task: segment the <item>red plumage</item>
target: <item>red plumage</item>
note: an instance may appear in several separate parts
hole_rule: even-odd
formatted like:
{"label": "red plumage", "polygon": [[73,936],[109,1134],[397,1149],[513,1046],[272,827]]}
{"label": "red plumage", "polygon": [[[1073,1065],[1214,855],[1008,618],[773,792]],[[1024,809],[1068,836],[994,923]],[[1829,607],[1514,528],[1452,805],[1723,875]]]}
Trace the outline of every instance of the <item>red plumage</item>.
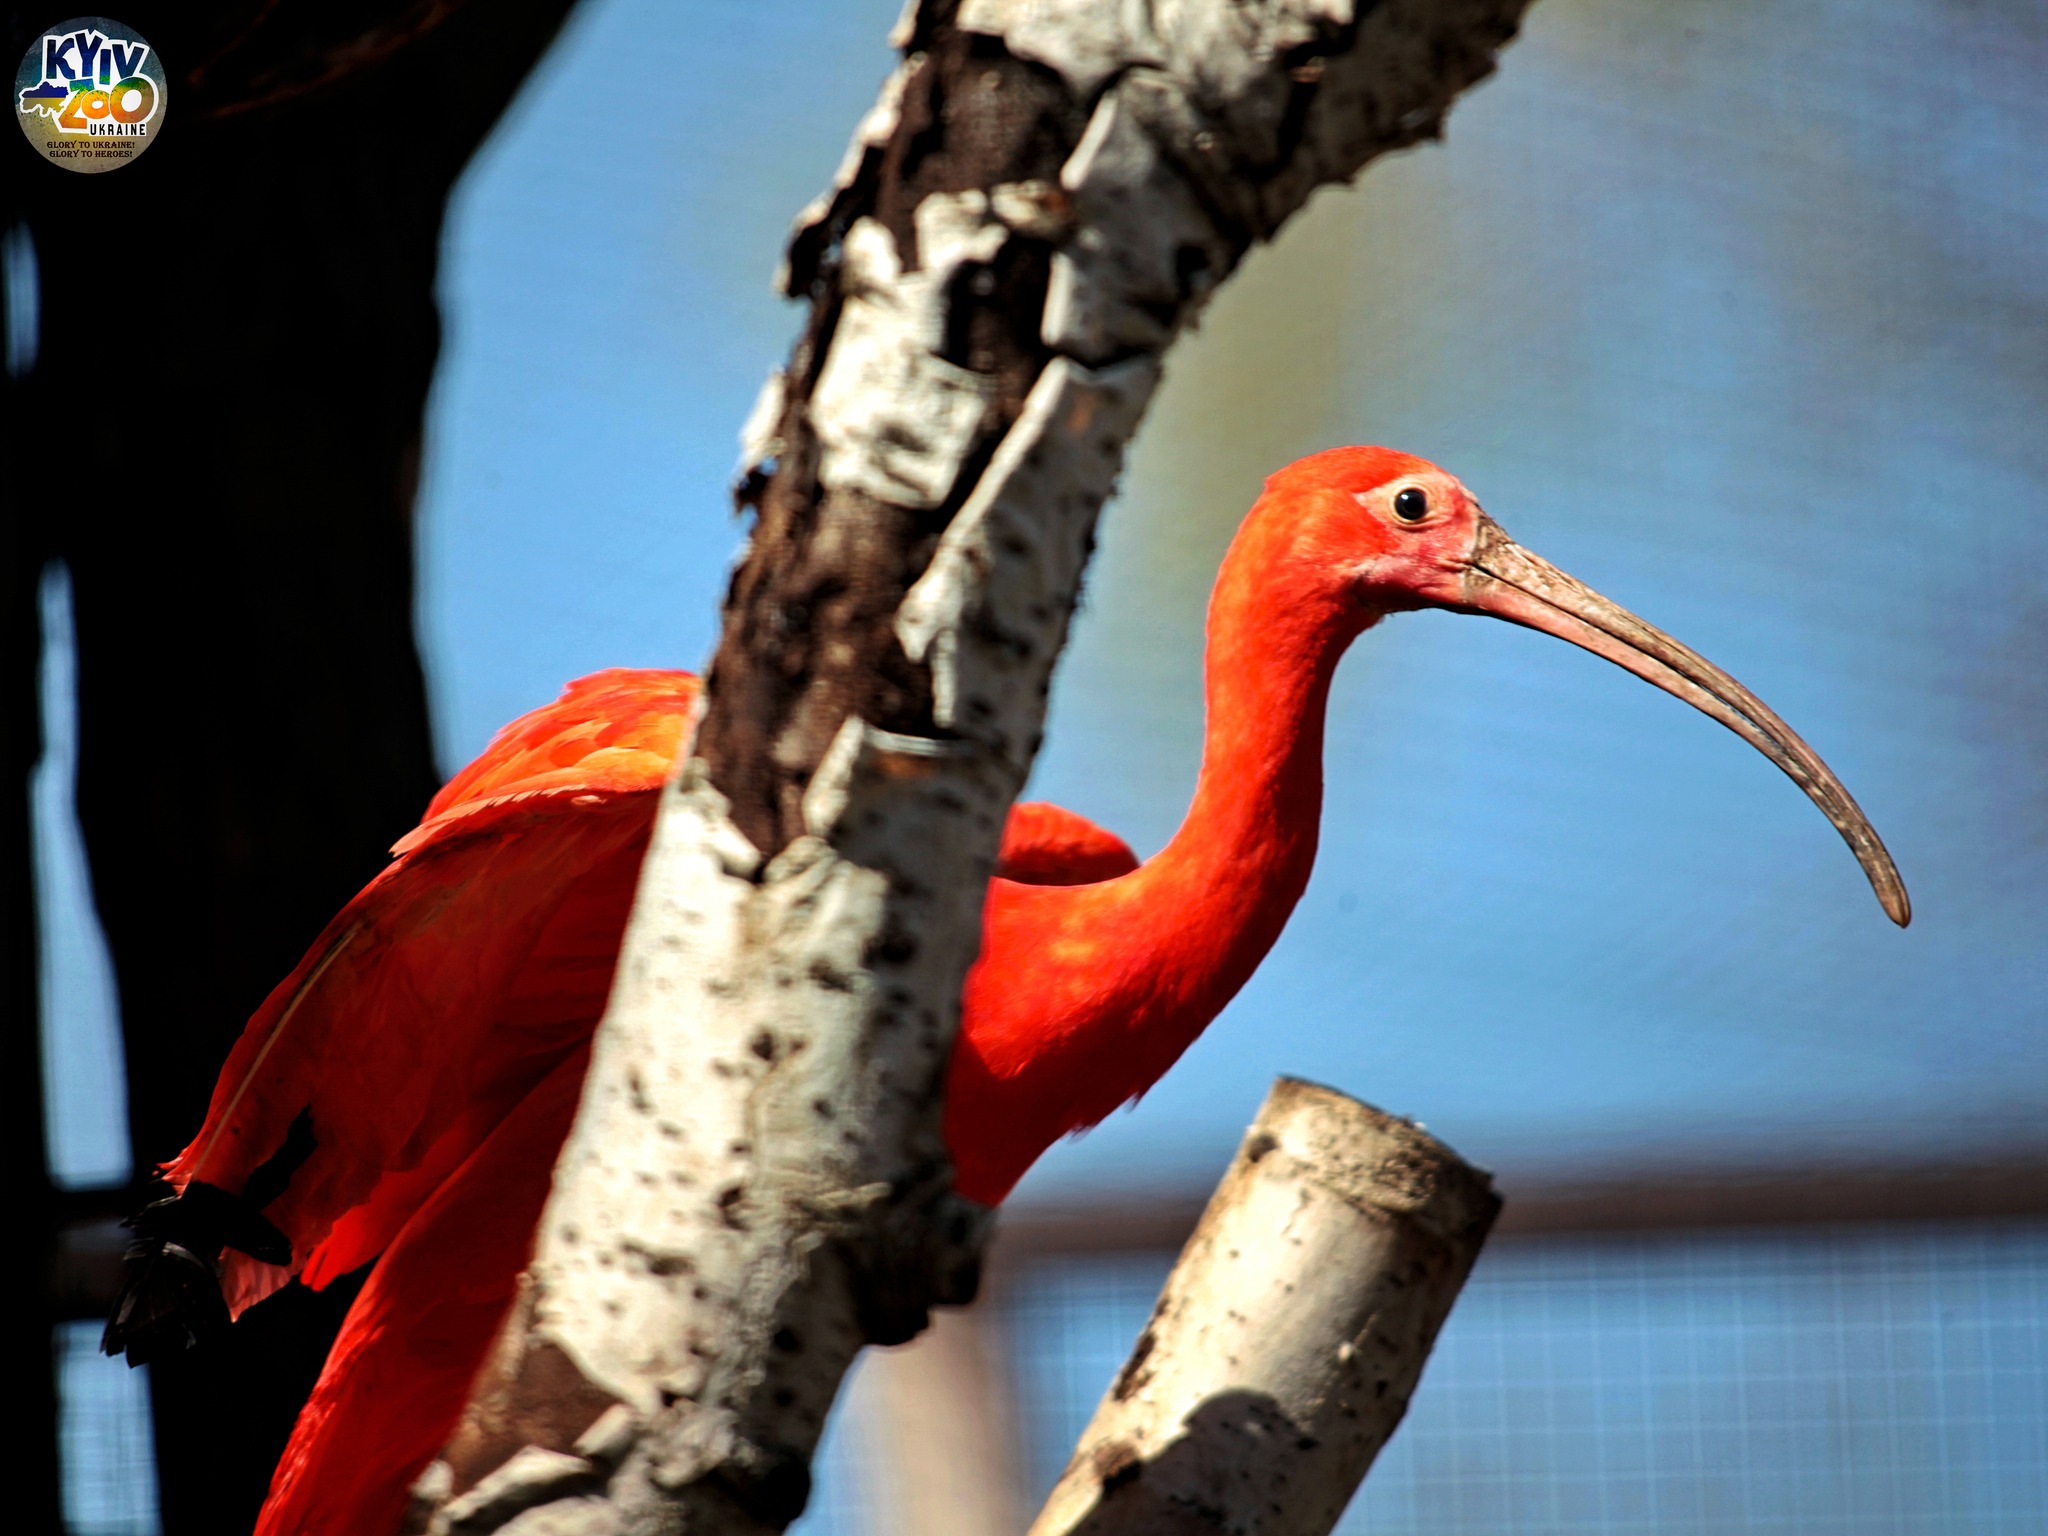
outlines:
{"label": "red plumage", "polygon": [[358,1295],[279,1464],[256,1530],[264,1536],[361,1536],[398,1529],[413,1480],[451,1435],[472,1380],[510,1306],[528,1259],[555,1160],[573,1118],[588,1054],[580,1047],[559,1061],[411,1212]]}
{"label": "red plumage", "polygon": [[[235,1316],[297,1275],[317,1288],[383,1254],[350,1315],[282,1459],[259,1533],[350,1533],[395,1527],[411,1480],[447,1437],[524,1266],[555,1158],[572,1118],[591,1031],[601,1013],[660,791],[680,750],[698,694],[689,672],[614,669],[572,682],[558,700],[515,721],[441,791],[387,868],[339,914],[252,1019],[223,1069],[205,1125],[164,1174],[180,1190],[196,1178],[234,1191],[279,1147],[300,1111],[309,1111],[316,1147],[265,1213],[293,1242],[293,1267],[269,1265],[229,1248],[223,1255],[223,1288]],[[1040,886],[1106,878],[1137,867],[1121,840],[1058,806],[1016,806],[1001,851],[1003,873]]]}
{"label": "red plumage", "polygon": [[[421,825],[397,844],[394,861],[339,914],[252,1019],[223,1069],[205,1125],[164,1174],[179,1190],[195,1178],[234,1191],[280,1146],[295,1116],[309,1110],[318,1146],[265,1214],[290,1237],[298,1270],[316,1287],[376,1257],[432,1191],[565,1055],[582,1050],[605,997],[659,789],[679,750],[698,687],[689,673],[611,670],[572,683],[558,701],[513,723],[433,800]],[[282,1284],[290,1273],[229,1250],[222,1282],[235,1315]]]}

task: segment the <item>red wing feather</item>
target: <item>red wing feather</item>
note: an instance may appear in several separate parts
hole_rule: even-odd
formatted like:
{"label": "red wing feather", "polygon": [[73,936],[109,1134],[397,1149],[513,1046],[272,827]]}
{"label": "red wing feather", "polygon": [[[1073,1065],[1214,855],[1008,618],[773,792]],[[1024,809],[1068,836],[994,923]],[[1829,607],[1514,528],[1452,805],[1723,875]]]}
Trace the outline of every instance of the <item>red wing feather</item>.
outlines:
{"label": "red wing feather", "polygon": [[[279,1147],[297,1114],[310,1110],[316,1149],[265,1214],[291,1237],[296,1264],[317,1285],[374,1256],[437,1185],[538,1081],[587,1039],[602,1006],[657,798],[688,726],[697,686],[688,673],[611,671],[572,684],[556,702],[513,723],[433,801],[427,821],[399,844],[399,856],[332,922],[307,956],[252,1019],[222,1072],[205,1126],[164,1173],[179,1189],[195,1177],[234,1191]],[[223,1283],[236,1314],[286,1280],[289,1272],[230,1252]]]}
{"label": "red wing feather", "polygon": [[1026,884],[1067,886],[1097,883],[1132,872],[1139,863],[1129,847],[1118,837],[1079,814],[1049,803],[1021,802],[1013,807],[1005,828],[996,871],[999,877]]}
{"label": "red wing feather", "polygon": [[481,831],[499,813],[530,798],[638,793],[659,788],[678,761],[699,693],[698,680],[689,672],[614,668],[571,681],[557,700],[516,720],[498,732],[480,757],[455,775],[431,801],[419,827],[398,842],[393,852],[402,855],[445,837]]}

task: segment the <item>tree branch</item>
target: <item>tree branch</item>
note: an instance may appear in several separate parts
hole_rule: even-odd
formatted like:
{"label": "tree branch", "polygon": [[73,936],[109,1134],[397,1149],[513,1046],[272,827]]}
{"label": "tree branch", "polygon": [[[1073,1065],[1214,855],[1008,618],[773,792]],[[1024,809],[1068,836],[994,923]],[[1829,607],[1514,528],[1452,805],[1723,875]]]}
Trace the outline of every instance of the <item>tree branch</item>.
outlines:
{"label": "tree branch", "polygon": [[940,1091],[1002,822],[1036,751],[1053,660],[1063,642],[1098,514],[1157,378],[1160,354],[1255,239],[1269,235],[1321,184],[1350,177],[1373,155],[1434,133],[1455,92],[1487,73],[1528,0],[1385,0],[1360,18],[1346,0],[1243,5],[1207,0],[1143,10],[1079,0],[932,0],[900,24],[904,60],[859,131],[834,188],[804,213],[792,237],[784,286],[812,306],[802,339],[750,419],[740,497],[759,517],[732,584],[692,758],[665,799],[575,1128],[561,1158],[523,1297],[426,1500],[440,1527],[753,1532],[777,1530],[803,1506],[809,1456],[842,1373],[861,1344],[910,1337],[931,1305],[970,1296],[986,1215],[953,1196],[939,1129]]}
{"label": "tree branch", "polygon": [[1402,1417],[1432,1346],[1501,1206],[1488,1178],[1416,1126],[1327,1088],[1285,1078],[1277,1082],[1167,1282],[1131,1357],[1108,1390],[1030,1536],[1210,1536],[1218,1530],[1270,1536],[1327,1536]]}

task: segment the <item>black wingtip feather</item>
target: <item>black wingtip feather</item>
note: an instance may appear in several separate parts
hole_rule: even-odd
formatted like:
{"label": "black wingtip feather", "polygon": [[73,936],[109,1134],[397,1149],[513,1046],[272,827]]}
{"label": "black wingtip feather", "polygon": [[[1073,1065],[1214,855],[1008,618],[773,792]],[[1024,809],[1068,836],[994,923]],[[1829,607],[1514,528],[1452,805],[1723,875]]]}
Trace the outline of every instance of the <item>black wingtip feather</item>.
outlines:
{"label": "black wingtip feather", "polygon": [[179,1194],[150,1203],[124,1223],[136,1234],[125,1255],[123,1284],[102,1336],[102,1352],[111,1356],[125,1354],[133,1367],[192,1348],[230,1323],[220,1284],[222,1250],[233,1248],[271,1265],[288,1266],[293,1258],[290,1239],[260,1212],[282,1193],[316,1145],[309,1111],[300,1111],[278,1150],[249,1176],[241,1196],[196,1179]]}
{"label": "black wingtip feather", "polygon": [[228,1327],[229,1319],[220,1286],[218,1265],[179,1243],[138,1241],[131,1244],[126,1255],[122,1288],[102,1335],[101,1350],[109,1356],[126,1355],[130,1367],[142,1366],[193,1347]]}
{"label": "black wingtip feather", "polygon": [[125,1222],[136,1234],[125,1255],[123,1285],[103,1334],[101,1348],[106,1355],[126,1355],[131,1367],[179,1353],[227,1327],[229,1319],[220,1284],[219,1253],[231,1247],[269,1264],[287,1265],[292,1258],[291,1244],[284,1234],[244,1198],[196,1180],[179,1195],[154,1202]]}
{"label": "black wingtip feather", "polygon": [[221,1299],[221,1248],[236,1247],[265,1264],[291,1264],[291,1241],[240,1196],[195,1181],[176,1196],[147,1204],[126,1220],[136,1239],[128,1245],[120,1293],[99,1342],[103,1354],[125,1354],[131,1366],[141,1366],[192,1348],[227,1327],[227,1303]]}

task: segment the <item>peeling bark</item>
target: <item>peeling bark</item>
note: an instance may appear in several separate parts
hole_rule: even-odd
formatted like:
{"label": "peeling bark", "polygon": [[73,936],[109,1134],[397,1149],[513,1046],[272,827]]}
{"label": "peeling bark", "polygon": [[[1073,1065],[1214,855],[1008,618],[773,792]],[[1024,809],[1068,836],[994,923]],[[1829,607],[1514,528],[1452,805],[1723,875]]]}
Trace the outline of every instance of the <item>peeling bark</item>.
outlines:
{"label": "peeling bark", "polygon": [[1089,0],[931,0],[898,24],[904,59],[857,133],[833,189],[805,210],[792,234],[782,281],[811,306],[802,337],[748,420],[738,494],[757,520],[729,592],[692,757],[665,799],[576,1126],[564,1151],[522,1298],[458,1436],[422,1487],[420,1518],[435,1530],[773,1532],[803,1507],[810,1454],[844,1369],[862,1344],[909,1338],[934,1304],[970,1298],[988,1215],[951,1193],[938,1100],[1002,821],[1038,746],[1051,667],[1064,639],[1099,512],[1158,377],[1160,354],[1256,239],[1270,235],[1314,188],[1435,130],[1454,94],[1488,72],[1528,0],[1387,0],[1359,18],[1345,0],[1104,6]]}
{"label": "peeling bark", "polygon": [[1283,1077],[1275,1086],[1175,1267],[1132,1354],[1103,1399],[1030,1536],[1214,1536],[1324,1536],[1336,1525],[1369,1467],[1404,1415],[1427,1356],[1501,1206],[1488,1178],[1416,1126],[1332,1090]]}

